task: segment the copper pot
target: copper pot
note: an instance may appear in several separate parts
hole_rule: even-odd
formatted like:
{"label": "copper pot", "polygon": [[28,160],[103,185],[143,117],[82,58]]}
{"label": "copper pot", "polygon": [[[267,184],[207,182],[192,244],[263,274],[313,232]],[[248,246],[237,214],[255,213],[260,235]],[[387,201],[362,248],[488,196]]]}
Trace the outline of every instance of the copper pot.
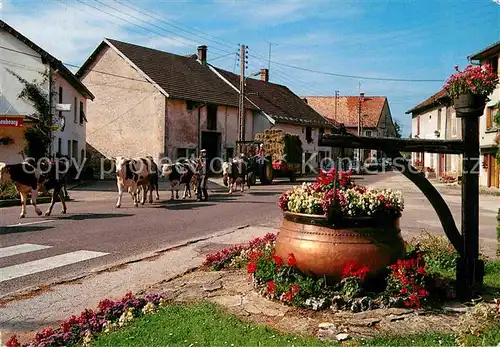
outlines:
{"label": "copper pot", "polygon": [[399,218],[391,220],[377,220],[369,218],[358,218],[346,219],[338,225],[332,225],[324,216],[311,215],[286,212],[276,240],[276,254],[286,260],[291,252],[295,256],[299,270],[306,274],[316,277],[326,277],[332,279],[339,280],[345,266],[349,263],[353,263],[360,267],[366,266],[370,269],[369,276],[375,276],[387,267],[395,262],[404,255],[405,247],[400,232]]}

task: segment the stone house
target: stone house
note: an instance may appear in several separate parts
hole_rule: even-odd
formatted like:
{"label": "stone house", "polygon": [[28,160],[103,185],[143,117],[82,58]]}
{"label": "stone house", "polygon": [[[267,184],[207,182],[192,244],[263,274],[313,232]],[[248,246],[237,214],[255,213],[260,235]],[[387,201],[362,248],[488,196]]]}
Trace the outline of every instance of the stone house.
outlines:
{"label": "stone house", "polygon": [[[362,136],[385,137],[395,137],[396,133],[387,97],[383,96],[366,96],[362,93],[358,96],[306,96],[304,97],[309,106],[325,117],[334,122],[343,123],[347,131],[356,135],[358,134],[358,125],[360,122],[360,132]],[[368,161],[373,158],[382,155],[375,150],[362,150],[360,152],[361,161]],[[361,122],[357,121],[361,118]]]}
{"label": "stone house", "polygon": [[[447,94],[446,90],[442,89],[406,112],[412,116],[412,138],[431,139],[456,140],[462,138],[462,124],[461,119],[457,117],[450,98]],[[451,176],[458,178],[462,172],[462,155],[453,154],[429,153],[412,153],[412,159],[413,165],[421,167],[428,171],[429,167],[437,178],[444,176]],[[431,174],[430,177],[435,176]]]}
{"label": "stone house", "polygon": [[[231,81],[234,76],[207,63],[207,46],[199,46],[197,54],[183,56],[105,38],[77,72],[78,77],[95,92],[96,100],[88,106],[87,114],[89,121],[88,144],[107,157],[122,155],[129,156],[152,156],[159,161],[164,157],[173,160],[186,156],[197,155],[199,148],[205,148],[209,158],[227,158],[235,155],[239,129],[238,110],[239,91]],[[334,129],[333,125],[309,107],[297,96],[285,87],[249,78],[246,85],[248,96],[245,100],[245,140],[253,139],[255,134],[273,126],[290,126],[291,130],[301,132],[309,127],[329,129]],[[279,91],[288,104],[273,99],[273,93]],[[264,98],[271,101],[267,103],[261,102]],[[253,87],[259,95],[252,94]],[[280,116],[289,118],[281,121]],[[311,146],[310,151],[318,148]]]}
{"label": "stone house", "polygon": [[[88,99],[93,100],[94,96],[84,84],[61,62],[5,22],[0,19],[0,50],[2,58],[0,62],[0,119],[22,119],[23,126],[33,121],[34,108],[32,104],[18,97],[24,86],[11,72],[16,74],[29,82],[34,80],[43,81],[43,74],[50,74],[52,82],[46,81],[41,88],[47,93],[47,97],[51,99],[51,111],[56,124],[60,126],[52,134],[52,144],[50,150],[51,156],[57,152],[68,155],[80,161],[85,157],[86,137],[86,105]],[[10,137],[15,141],[11,144],[2,146],[0,153],[0,161],[9,162],[18,162],[23,159],[20,153],[24,147],[24,128],[19,126],[6,126],[6,121],[4,125],[0,124],[0,137]],[[56,104],[71,104],[71,111],[56,111]]]}
{"label": "stone house", "polygon": [[[496,159],[496,153],[498,150],[498,146],[495,142],[495,138],[500,135],[500,130],[494,122],[494,115],[499,111],[500,93],[500,84],[496,88],[490,96],[483,115],[480,119],[480,141],[481,161],[480,184],[486,187],[495,188],[500,188],[500,166]],[[496,72],[500,75],[500,41],[468,57],[469,60],[482,65],[489,63]]]}

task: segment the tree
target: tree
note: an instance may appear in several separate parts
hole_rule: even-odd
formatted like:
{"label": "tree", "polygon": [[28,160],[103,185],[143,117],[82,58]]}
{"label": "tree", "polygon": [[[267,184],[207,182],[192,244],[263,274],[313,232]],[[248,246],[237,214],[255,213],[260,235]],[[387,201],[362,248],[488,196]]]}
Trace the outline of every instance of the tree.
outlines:
{"label": "tree", "polygon": [[402,136],[401,126],[400,125],[398,121],[397,120],[394,122],[395,130],[395,137],[397,138],[401,138]]}
{"label": "tree", "polygon": [[52,131],[58,128],[53,126],[53,122],[50,110],[49,98],[46,92],[41,87],[47,83],[49,77],[47,72],[41,73],[42,79],[39,83],[35,80],[29,82],[8,68],[7,71],[17,78],[24,86],[17,98],[23,99],[31,103],[35,109],[35,112],[29,116],[37,120],[32,126],[26,129],[24,135],[26,142],[24,150],[26,155],[37,160],[48,156],[49,148],[51,144],[51,135]]}

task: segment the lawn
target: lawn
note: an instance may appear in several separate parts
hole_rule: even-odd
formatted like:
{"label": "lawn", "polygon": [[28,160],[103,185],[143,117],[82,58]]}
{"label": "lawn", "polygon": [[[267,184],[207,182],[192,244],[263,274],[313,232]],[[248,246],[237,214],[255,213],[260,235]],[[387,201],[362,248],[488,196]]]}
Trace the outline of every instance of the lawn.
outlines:
{"label": "lawn", "polygon": [[[338,343],[324,343],[313,337],[306,337],[280,333],[275,330],[265,326],[246,323],[235,316],[225,313],[223,309],[212,303],[199,303],[191,305],[172,305],[162,309],[154,315],[148,315],[137,319],[128,326],[116,331],[101,335],[93,345],[98,346],[203,346],[326,346]],[[362,340],[352,340],[344,343],[349,346],[457,346],[455,334],[429,333],[425,334],[402,336],[380,336],[374,339]],[[500,261],[488,261],[486,265],[485,284],[488,288],[488,293],[500,293]],[[496,346],[500,341],[500,325],[496,325],[479,336],[468,336],[467,345],[477,345]],[[448,276],[453,276],[452,272],[437,268],[433,269]]]}
{"label": "lawn", "polygon": [[93,346],[138,346],[151,347],[180,346],[285,346],[328,346],[313,337],[301,337],[289,334],[282,334],[266,326],[245,323],[234,316],[227,314],[215,304],[207,303],[201,303],[185,306],[172,305],[162,309],[156,314],[142,317],[133,322],[130,326],[111,333],[105,334],[98,338]]}

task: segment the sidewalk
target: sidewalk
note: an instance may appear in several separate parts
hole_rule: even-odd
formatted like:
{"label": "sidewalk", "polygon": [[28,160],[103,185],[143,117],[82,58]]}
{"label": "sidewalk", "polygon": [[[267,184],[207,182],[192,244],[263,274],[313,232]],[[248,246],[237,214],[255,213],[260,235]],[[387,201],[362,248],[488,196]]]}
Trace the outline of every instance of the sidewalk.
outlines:
{"label": "sidewalk", "polygon": [[45,327],[57,327],[61,321],[74,314],[78,314],[86,308],[94,309],[102,298],[121,298],[129,291],[140,294],[146,292],[156,284],[167,282],[202,265],[205,254],[218,250],[233,244],[246,243],[255,237],[262,236],[268,233],[276,233],[277,229],[255,226],[245,226],[235,229],[221,231],[211,236],[195,240],[189,240],[180,245],[173,245],[167,249],[148,254],[101,269],[93,269],[89,275],[82,278],[70,279],[64,282],[48,287],[41,288],[30,293],[25,293],[17,299],[13,298],[0,298],[0,335],[8,336],[14,333],[21,337]]}

